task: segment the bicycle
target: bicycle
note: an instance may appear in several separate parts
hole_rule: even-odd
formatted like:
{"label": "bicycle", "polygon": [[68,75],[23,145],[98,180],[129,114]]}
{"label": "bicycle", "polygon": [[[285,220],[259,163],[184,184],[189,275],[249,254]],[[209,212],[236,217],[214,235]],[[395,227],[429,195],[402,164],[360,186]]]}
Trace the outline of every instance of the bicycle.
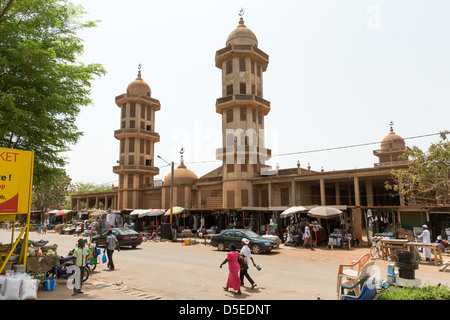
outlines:
{"label": "bicycle", "polygon": [[375,260],[379,260],[381,257],[381,251],[380,247],[381,245],[381,241],[382,237],[376,236],[372,238],[372,245],[370,249],[370,254],[372,259]]}

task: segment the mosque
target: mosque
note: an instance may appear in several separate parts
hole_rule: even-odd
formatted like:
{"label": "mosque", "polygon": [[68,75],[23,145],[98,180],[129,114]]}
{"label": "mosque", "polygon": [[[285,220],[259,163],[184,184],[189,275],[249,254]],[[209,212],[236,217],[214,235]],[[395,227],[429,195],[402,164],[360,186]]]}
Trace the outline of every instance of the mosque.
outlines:
{"label": "mosque", "polygon": [[[184,207],[182,224],[177,217],[176,223],[197,229],[202,221],[207,228],[215,226],[220,230],[226,228],[230,222],[242,227],[248,227],[262,234],[266,232],[270,221],[283,224],[280,213],[292,206],[302,206],[309,208],[316,206],[331,206],[344,211],[345,224],[356,239],[360,239],[364,236],[369,217],[374,216],[390,218],[399,227],[410,229],[435,220],[442,224],[450,218],[441,209],[433,207],[420,207],[407,202],[397,194],[386,191],[385,182],[392,180],[391,169],[407,169],[408,161],[399,160],[398,156],[408,149],[403,138],[396,134],[391,123],[390,130],[382,140],[379,150],[374,150],[372,156],[379,158],[372,168],[332,171],[312,171],[309,166],[304,169],[299,163],[293,168],[270,170],[265,163],[271,156],[271,150],[266,148],[264,140],[264,125],[271,109],[271,103],[264,97],[263,76],[269,65],[269,56],[258,47],[257,37],[245,24],[241,15],[238,26],[229,34],[224,48],[219,49],[215,55],[215,66],[222,71],[222,96],[216,100],[216,112],[222,119],[222,146],[216,150],[217,159],[222,161],[222,165],[209,173],[199,177],[185,165],[183,158],[183,149],[180,153],[180,164],[174,169],[173,186],[173,205]],[[137,78],[128,85],[125,93],[115,97],[116,105],[120,108],[121,128],[114,132],[114,137],[120,141],[119,161],[112,171],[118,175],[119,184],[110,192],[91,194],[73,195],[71,201],[72,210],[81,210],[80,203],[86,204],[87,208],[98,208],[100,203],[105,208],[122,212],[125,216],[135,209],[170,209],[172,174],[168,174],[160,185],[153,178],[159,174],[159,169],[154,166],[155,144],[161,139],[155,128],[157,113],[161,108],[160,101],[153,97],[150,86],[143,80],[140,69]]]}

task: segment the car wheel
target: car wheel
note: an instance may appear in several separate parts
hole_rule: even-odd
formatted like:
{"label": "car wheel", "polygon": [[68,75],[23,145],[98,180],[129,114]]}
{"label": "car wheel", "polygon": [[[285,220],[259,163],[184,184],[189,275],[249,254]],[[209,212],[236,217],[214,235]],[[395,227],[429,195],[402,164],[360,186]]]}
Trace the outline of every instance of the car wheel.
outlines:
{"label": "car wheel", "polygon": [[254,244],[251,249],[252,249],[252,253],[257,254],[261,253],[261,249],[260,245],[256,244]]}
{"label": "car wheel", "polygon": [[134,250],[137,246],[138,245],[136,245],[130,246],[133,248]]}
{"label": "car wheel", "polygon": [[218,250],[220,251],[224,251],[225,249],[225,247],[223,243],[219,242],[217,246]]}

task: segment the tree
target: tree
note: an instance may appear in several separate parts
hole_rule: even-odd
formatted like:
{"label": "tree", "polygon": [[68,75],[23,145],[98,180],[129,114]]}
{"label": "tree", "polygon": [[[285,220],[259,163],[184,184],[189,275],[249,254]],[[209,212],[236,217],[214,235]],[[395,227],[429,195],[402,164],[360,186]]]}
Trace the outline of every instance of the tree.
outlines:
{"label": "tree", "polygon": [[66,197],[73,188],[71,185],[71,180],[64,170],[60,169],[54,172],[54,176],[49,179],[42,179],[37,183],[34,184],[32,196],[32,204],[36,209],[40,210],[41,216],[41,221],[43,220],[43,216],[46,211],[51,208],[56,208],[60,209],[65,207],[65,201]]}
{"label": "tree", "polygon": [[58,175],[58,170],[66,164],[66,159],[61,156],[61,152],[67,151],[70,145],[75,144],[82,134],[75,125],[75,121],[80,111],[80,107],[89,105],[91,101],[89,96],[91,83],[96,76],[104,75],[105,71],[100,64],[89,64],[77,63],[77,59],[83,52],[82,40],[76,35],[79,30],[96,26],[94,21],[80,22],[84,12],[80,6],[75,7],[66,0],[31,0],[13,1],[9,0],[0,10],[0,147],[35,151],[34,180],[38,186],[44,180]]}
{"label": "tree", "polygon": [[410,164],[407,170],[393,170],[392,175],[394,180],[393,184],[386,182],[386,189],[397,191],[407,200],[420,205],[441,204],[446,204],[450,203],[450,178],[449,174],[450,168],[450,144],[447,138],[449,131],[440,132],[440,141],[431,144],[427,152],[423,152],[422,150],[415,146],[409,151],[402,155],[402,160],[409,160]]}
{"label": "tree", "polygon": [[97,193],[106,192],[110,192],[112,189],[111,185],[107,184],[94,185],[96,184],[92,182],[76,182],[75,185],[75,189],[73,193],[76,194]]}

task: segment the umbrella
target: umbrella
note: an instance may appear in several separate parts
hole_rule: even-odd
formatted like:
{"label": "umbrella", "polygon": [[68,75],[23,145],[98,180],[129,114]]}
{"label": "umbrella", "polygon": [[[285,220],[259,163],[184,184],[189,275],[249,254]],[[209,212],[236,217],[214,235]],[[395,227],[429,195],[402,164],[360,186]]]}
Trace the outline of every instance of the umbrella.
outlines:
{"label": "umbrella", "polygon": [[[184,209],[183,207],[180,207],[176,206],[178,207],[173,207],[173,215],[175,215],[180,213],[185,210]],[[168,216],[170,216],[171,212],[170,209],[163,215]]]}
{"label": "umbrella", "polygon": [[138,217],[140,218],[146,216],[157,216],[162,214],[166,211],[162,209],[148,209],[146,210],[140,210],[142,211],[138,213]]}
{"label": "umbrella", "polygon": [[309,216],[317,218],[327,219],[340,217],[342,213],[342,211],[333,207],[325,206],[318,206],[308,211],[308,216]]}
{"label": "umbrella", "polygon": [[148,216],[157,216],[161,215],[166,211],[163,209],[151,209],[146,212],[147,217]]}
{"label": "umbrella", "polygon": [[307,211],[307,208],[306,208],[302,206],[295,206],[287,209],[281,213],[280,217],[283,218],[291,216],[296,213],[299,212]]}
{"label": "umbrella", "polygon": [[130,216],[133,216],[138,215],[146,211],[147,210],[139,209],[135,209],[137,210],[133,210],[130,214]]}
{"label": "umbrella", "polygon": [[47,213],[51,214],[56,214],[60,212],[62,210],[58,210],[54,209],[56,210],[52,210]]}
{"label": "umbrella", "polygon": [[63,216],[72,211],[70,210],[59,210],[61,211],[57,211],[59,212],[54,215],[56,216]]}

